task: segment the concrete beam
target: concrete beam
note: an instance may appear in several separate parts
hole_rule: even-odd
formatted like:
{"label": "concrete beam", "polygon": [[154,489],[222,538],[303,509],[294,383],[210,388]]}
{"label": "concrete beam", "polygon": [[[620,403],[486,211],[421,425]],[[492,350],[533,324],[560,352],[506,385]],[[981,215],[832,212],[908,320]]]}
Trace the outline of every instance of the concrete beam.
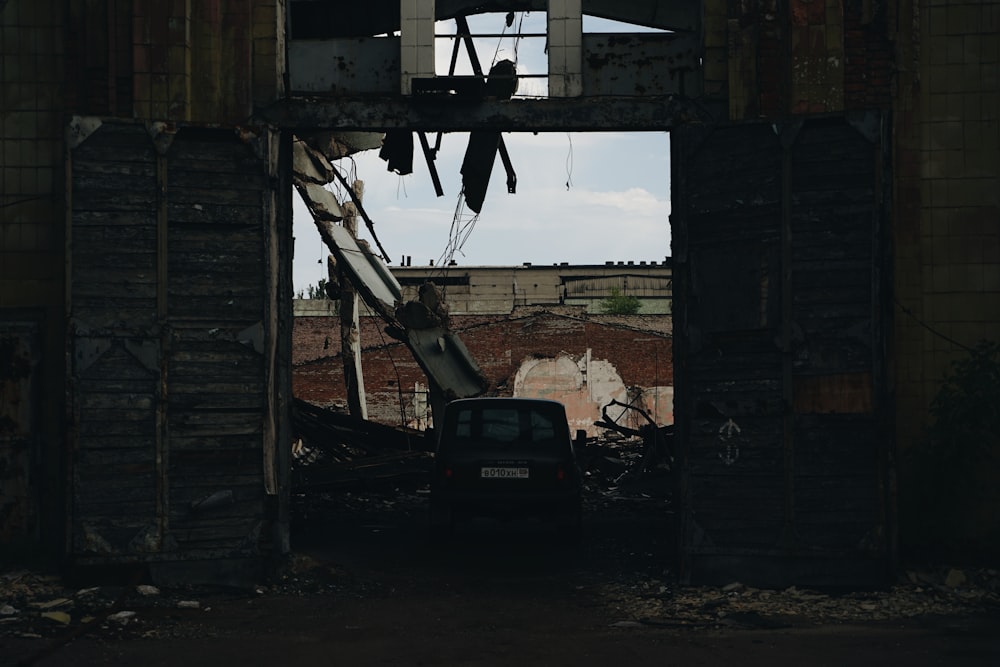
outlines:
{"label": "concrete beam", "polygon": [[[400,0],[367,0],[363,3],[346,3],[339,0],[328,0],[324,2],[290,2],[292,39],[315,38],[358,37],[389,33],[400,29]],[[581,0],[584,14],[657,29],[695,32],[699,30],[701,14],[701,0]],[[435,0],[435,16],[437,20],[494,12],[521,11],[546,12],[549,0]]]}
{"label": "concrete beam", "polygon": [[429,95],[425,98],[377,97],[360,97],[325,100],[313,98],[293,98],[256,110],[256,119],[295,132],[331,130],[346,131],[383,131],[399,128],[417,131],[469,131],[487,128],[502,131],[655,131],[668,130],[685,121],[699,117],[698,111],[690,100],[677,96],[524,99],[463,102]]}

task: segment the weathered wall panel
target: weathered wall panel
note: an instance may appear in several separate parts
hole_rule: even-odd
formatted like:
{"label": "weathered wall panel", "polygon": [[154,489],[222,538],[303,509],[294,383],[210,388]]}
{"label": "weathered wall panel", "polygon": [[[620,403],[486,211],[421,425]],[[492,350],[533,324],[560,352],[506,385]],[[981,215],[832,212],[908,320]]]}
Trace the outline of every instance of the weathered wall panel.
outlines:
{"label": "weathered wall panel", "polygon": [[142,561],[166,563],[194,559],[259,559],[271,546],[274,506],[268,502],[268,478],[281,475],[266,468],[278,463],[268,452],[276,447],[276,394],[283,393],[273,375],[276,328],[262,326],[271,315],[278,321],[277,293],[270,289],[266,272],[287,270],[287,260],[272,261],[269,257],[283,213],[276,210],[271,175],[277,167],[271,147],[272,135],[211,129],[87,121],[78,126],[97,128],[81,137],[72,154],[72,254],[71,321],[73,329],[70,402],[73,408],[71,556],[78,563]]}
{"label": "weathered wall panel", "polygon": [[892,555],[887,462],[891,435],[886,422],[883,340],[886,300],[877,266],[884,261],[881,116],[874,113],[850,118],[806,119],[783,125],[757,123],[711,129],[690,127],[675,134],[673,212],[677,340],[675,350],[676,422],[682,469],[680,484],[680,561],[688,580],[739,580],[764,585],[877,583],[888,577]]}

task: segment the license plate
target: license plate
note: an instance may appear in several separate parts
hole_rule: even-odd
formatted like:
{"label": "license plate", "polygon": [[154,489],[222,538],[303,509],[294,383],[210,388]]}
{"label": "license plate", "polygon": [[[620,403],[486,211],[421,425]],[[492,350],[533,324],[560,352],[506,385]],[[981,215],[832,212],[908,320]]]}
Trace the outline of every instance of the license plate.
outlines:
{"label": "license plate", "polygon": [[529,478],[529,468],[525,467],[481,467],[481,478],[496,479],[525,479]]}

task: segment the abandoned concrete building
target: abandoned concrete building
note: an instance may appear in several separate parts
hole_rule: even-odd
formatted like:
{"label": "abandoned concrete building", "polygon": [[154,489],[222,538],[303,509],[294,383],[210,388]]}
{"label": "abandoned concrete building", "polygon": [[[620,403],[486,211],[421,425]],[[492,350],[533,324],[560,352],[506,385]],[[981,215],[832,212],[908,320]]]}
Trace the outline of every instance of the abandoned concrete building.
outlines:
{"label": "abandoned concrete building", "polygon": [[661,262],[608,262],[602,265],[575,265],[561,263],[549,266],[526,264],[510,267],[488,266],[413,266],[409,264],[391,267],[391,271],[401,286],[404,300],[415,297],[418,289],[424,282],[430,281],[441,287],[452,315],[477,314],[509,314],[516,306],[581,306],[589,313],[602,313],[602,302],[615,294],[633,297],[641,304],[638,312],[644,315],[669,314],[671,299],[671,266],[668,258]]}
{"label": "abandoned concrete building", "polygon": [[[503,132],[668,131],[671,145],[671,284],[673,419],[676,431],[676,569],[684,581],[860,585],[885,582],[899,562],[901,491],[916,482],[905,456],[923,436],[931,403],[951,365],[982,339],[1000,339],[1000,92],[1000,1],[848,0],[733,3],[723,0],[374,0],[354,6],[332,0],[222,0],[215,2],[0,0],[0,547],[7,553],[73,566],[144,565],[158,578],[205,579],[214,571],[258,573],[274,556],[288,552],[292,383],[291,201],[293,188],[306,197],[320,235],[363,299],[395,333],[433,389],[448,388],[453,396],[485,391],[489,380],[437,313],[433,295],[412,307],[379,253],[356,242],[344,221],[365,215],[360,201],[336,201],[323,184],[343,177],[336,161],[354,150],[416,144],[433,172],[427,134],[469,132],[473,167],[505,160]],[[471,13],[530,11],[547,15],[547,96],[512,96],[516,62],[479,63],[467,25]],[[997,538],[996,469],[992,493],[962,517],[963,537],[974,544]],[[476,62],[470,77],[435,64],[435,22],[454,26],[449,48]],[[582,31],[583,14],[655,30],[614,36]],[[541,314],[512,325],[554,327],[570,321],[593,341],[604,327]],[[483,180],[471,175],[463,187],[470,208],[482,206]],[[619,371],[624,383],[659,386],[647,368]]]}

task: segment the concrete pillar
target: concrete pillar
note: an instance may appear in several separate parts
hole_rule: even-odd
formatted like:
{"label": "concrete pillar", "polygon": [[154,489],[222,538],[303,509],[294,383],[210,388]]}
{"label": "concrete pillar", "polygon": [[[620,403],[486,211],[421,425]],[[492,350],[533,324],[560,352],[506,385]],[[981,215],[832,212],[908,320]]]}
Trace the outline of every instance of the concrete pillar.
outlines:
{"label": "concrete pillar", "polygon": [[548,37],[549,97],[577,97],[582,95],[582,19],[581,0],[548,0]]}
{"label": "concrete pillar", "polygon": [[400,38],[401,94],[409,96],[412,92],[412,78],[429,78],[435,76],[434,38],[435,26],[435,0],[400,0],[400,15],[401,21]]}

